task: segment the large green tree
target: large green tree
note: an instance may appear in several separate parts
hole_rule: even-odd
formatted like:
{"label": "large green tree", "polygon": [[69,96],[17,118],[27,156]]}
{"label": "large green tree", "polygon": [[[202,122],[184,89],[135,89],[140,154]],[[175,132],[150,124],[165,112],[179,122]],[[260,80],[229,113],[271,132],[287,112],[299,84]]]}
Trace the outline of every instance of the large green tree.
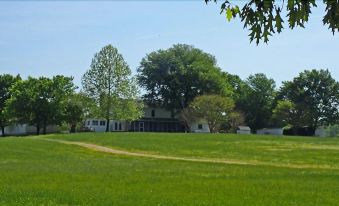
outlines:
{"label": "large green tree", "polygon": [[192,111],[192,115],[199,119],[203,119],[203,120],[207,121],[211,133],[218,132],[221,125],[225,123],[229,123],[233,117],[234,113],[234,106],[235,108],[234,102],[231,98],[227,97],[223,97],[218,95],[203,95],[196,97],[189,107]]}
{"label": "large green tree", "polygon": [[338,123],[339,119],[339,83],[333,78],[328,70],[306,70],[300,73],[298,77],[296,77],[291,81],[284,82],[279,92],[278,98],[284,100],[288,100],[294,104],[295,114],[296,119],[293,126],[300,127],[307,126],[314,129],[320,125],[326,125]]}
{"label": "large green tree", "polygon": [[189,104],[197,96],[205,94],[216,94],[224,96],[231,95],[231,86],[226,80],[226,74],[221,71],[216,64],[216,59],[211,55],[206,53],[201,50],[189,45],[182,44],[178,44],[166,50],[159,50],[151,53],[143,58],[138,69],[138,77],[139,83],[146,91],[144,97],[149,103],[160,104],[170,109],[179,109],[179,111],[187,107]]}
{"label": "large green tree", "polygon": [[11,93],[11,88],[15,83],[21,79],[19,75],[17,76],[13,76],[9,74],[2,74],[4,75],[0,75],[0,125],[2,133],[2,136],[5,136],[5,127],[9,125],[10,123],[10,116],[9,116],[7,111],[6,110],[5,104],[8,99],[10,99],[12,92]]}
{"label": "large green tree", "polygon": [[[312,0],[250,0],[242,2],[240,1],[223,0],[221,6],[221,13],[225,13],[229,22],[232,18],[239,17],[244,24],[244,28],[249,28],[250,32],[250,41],[255,40],[257,44],[262,40],[267,43],[270,35],[271,37],[273,33],[280,33],[284,27],[285,20],[287,22],[289,27],[292,29],[296,27],[300,27],[304,28],[306,22],[308,22],[312,8],[317,6],[320,1]],[[339,31],[339,0],[323,0],[325,7],[325,13],[323,19],[323,24],[328,26],[334,34],[334,33]],[[211,2],[217,2],[217,0],[204,0],[206,3]]]}
{"label": "large green tree", "polygon": [[76,126],[81,122],[82,122],[84,115],[84,108],[86,108],[86,105],[83,105],[83,102],[78,100],[81,100],[81,97],[78,96],[80,95],[76,93],[68,97],[68,99],[65,104],[63,121],[64,120],[70,127],[70,131],[71,133],[75,133],[76,131]]}
{"label": "large green tree", "polygon": [[137,119],[142,115],[142,105],[137,100],[138,90],[136,80],[132,77],[130,68],[124,60],[121,54],[118,53],[118,50],[111,45],[107,45],[100,50],[92,59],[91,68],[83,75],[82,80],[83,89],[86,94],[92,98],[95,99],[101,110],[100,116],[106,119],[107,122],[106,127],[106,132],[109,132],[109,121],[112,119],[127,120],[129,121]]}
{"label": "large green tree", "polygon": [[245,122],[254,130],[262,128],[269,126],[269,122],[272,114],[273,105],[275,97],[275,81],[269,78],[264,74],[260,73],[258,74],[250,75],[245,82],[245,85],[239,98],[237,102],[237,108],[244,112],[245,116]]}
{"label": "large green tree", "polygon": [[12,88],[12,97],[6,102],[11,116],[15,118],[18,123],[27,123],[36,127],[36,133],[39,134],[42,127],[44,135],[46,132],[47,125],[52,124],[60,124],[63,120],[64,109],[67,97],[73,93],[75,88],[71,78],[62,76],[56,76],[51,79],[44,77],[36,78],[30,77],[26,80],[18,81]]}

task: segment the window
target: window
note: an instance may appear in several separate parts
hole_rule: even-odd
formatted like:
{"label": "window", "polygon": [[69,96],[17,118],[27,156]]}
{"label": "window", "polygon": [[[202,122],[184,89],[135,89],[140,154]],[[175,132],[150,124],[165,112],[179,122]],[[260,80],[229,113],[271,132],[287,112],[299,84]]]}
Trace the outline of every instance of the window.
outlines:
{"label": "window", "polygon": [[87,125],[90,125],[90,121],[87,121]]}
{"label": "window", "polygon": [[103,121],[100,121],[100,126],[105,126],[106,124],[105,123],[107,122]]}
{"label": "window", "polygon": [[122,130],[122,127],[120,122],[119,125],[119,130]]}
{"label": "window", "polygon": [[151,113],[152,117],[155,117],[155,110],[154,109],[151,111],[152,115]]}
{"label": "window", "polygon": [[118,124],[119,123],[115,122],[115,130],[118,130]]}
{"label": "window", "polygon": [[97,120],[93,120],[92,123],[93,126],[97,126],[98,125],[98,121]]}
{"label": "window", "polygon": [[198,129],[202,129],[203,128],[202,124],[198,124]]}

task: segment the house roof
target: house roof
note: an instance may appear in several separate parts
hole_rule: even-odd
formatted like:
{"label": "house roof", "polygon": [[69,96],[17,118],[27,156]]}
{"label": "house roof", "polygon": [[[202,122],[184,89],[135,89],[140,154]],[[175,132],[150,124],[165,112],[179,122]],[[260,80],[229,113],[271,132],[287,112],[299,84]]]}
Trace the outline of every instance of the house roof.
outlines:
{"label": "house roof", "polygon": [[238,130],[249,131],[251,131],[250,127],[246,126],[238,126],[238,128],[237,126]]}

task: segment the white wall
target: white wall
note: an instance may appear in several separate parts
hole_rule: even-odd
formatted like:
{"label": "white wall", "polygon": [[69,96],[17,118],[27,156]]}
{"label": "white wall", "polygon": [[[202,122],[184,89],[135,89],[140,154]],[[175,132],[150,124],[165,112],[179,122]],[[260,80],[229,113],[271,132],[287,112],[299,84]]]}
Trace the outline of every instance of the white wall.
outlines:
{"label": "white wall", "polygon": [[237,134],[251,134],[251,131],[249,130],[237,130]]}
{"label": "white wall", "polygon": [[[36,134],[36,127],[31,125],[25,124],[15,124],[5,127],[5,135],[19,135],[32,134]],[[57,126],[55,125],[48,125],[46,128],[46,133],[53,133],[57,131]],[[43,131],[43,128],[40,128],[40,133],[44,132]]]}
{"label": "white wall", "polygon": [[[204,122],[194,122],[196,123],[192,123],[190,128],[191,130],[191,132],[202,133],[210,133],[210,130],[208,124]],[[199,129],[199,125],[203,126],[202,127],[202,129]]]}
{"label": "white wall", "polygon": [[[106,120],[102,119],[87,119],[85,122],[85,126],[91,129],[92,129],[96,132],[105,132],[106,130],[106,124]],[[126,131],[126,123],[125,121],[111,120],[109,122],[109,131],[122,131]],[[104,125],[100,125],[101,120],[102,121],[104,121],[105,123]],[[97,121],[98,123],[96,126],[95,124],[94,126],[93,121]],[[117,124],[117,129],[115,126],[116,122]],[[120,129],[119,124],[121,124],[121,130]]]}
{"label": "white wall", "polygon": [[5,135],[21,135],[26,134],[26,130],[27,124],[15,124],[5,127]]}

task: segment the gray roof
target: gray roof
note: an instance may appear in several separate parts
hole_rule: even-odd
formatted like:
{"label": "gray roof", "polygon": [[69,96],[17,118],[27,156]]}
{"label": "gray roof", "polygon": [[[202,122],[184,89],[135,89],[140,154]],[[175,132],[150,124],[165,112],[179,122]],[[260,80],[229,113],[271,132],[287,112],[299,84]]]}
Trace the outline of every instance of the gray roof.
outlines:
{"label": "gray roof", "polygon": [[238,126],[238,128],[237,126],[238,130],[249,131],[251,131],[250,127],[246,126]]}

